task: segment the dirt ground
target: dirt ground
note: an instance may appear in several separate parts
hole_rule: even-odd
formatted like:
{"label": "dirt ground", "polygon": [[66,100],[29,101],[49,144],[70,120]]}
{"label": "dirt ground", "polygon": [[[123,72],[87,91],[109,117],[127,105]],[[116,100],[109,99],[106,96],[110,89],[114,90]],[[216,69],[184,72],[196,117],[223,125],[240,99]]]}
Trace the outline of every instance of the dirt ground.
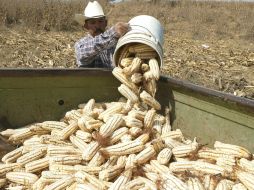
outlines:
{"label": "dirt ground", "polygon": [[[185,80],[206,87],[244,97],[250,98],[254,99],[254,44],[249,42],[229,40],[211,40],[207,41],[197,40],[190,38],[178,37],[165,34],[164,51],[164,66],[162,69],[162,73],[178,79]],[[84,35],[83,32],[52,32],[25,30],[16,30],[4,28],[0,30],[0,63],[2,68],[76,68],[74,49],[74,42]]]}

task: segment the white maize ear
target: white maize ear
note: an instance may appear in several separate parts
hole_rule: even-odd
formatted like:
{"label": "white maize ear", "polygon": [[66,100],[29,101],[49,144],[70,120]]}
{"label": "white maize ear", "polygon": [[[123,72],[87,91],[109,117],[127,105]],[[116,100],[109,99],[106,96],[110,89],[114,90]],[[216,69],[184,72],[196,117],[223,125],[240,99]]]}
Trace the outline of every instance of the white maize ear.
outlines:
{"label": "white maize ear", "polygon": [[127,115],[129,116],[125,117],[124,118],[126,126],[131,128],[132,127],[144,128],[143,127],[143,122],[140,120],[132,116]]}
{"label": "white maize ear", "polygon": [[47,150],[47,154],[48,156],[61,155],[74,155],[72,154],[77,155],[75,154],[81,155],[81,152],[77,149],[72,146],[65,146],[53,145],[49,145]]}
{"label": "white maize ear", "polygon": [[198,161],[194,161],[194,170],[201,173],[205,174],[216,175],[221,174],[222,176],[226,176],[227,174],[226,170],[222,167],[217,165],[205,162]]}
{"label": "white maize ear", "polygon": [[214,176],[210,175],[205,175],[203,181],[204,186],[206,190],[215,190],[215,189],[217,185],[217,180]]}
{"label": "white maize ear", "polygon": [[136,155],[134,154],[129,154],[126,161],[125,170],[132,169],[136,167]]}
{"label": "white maize ear", "polygon": [[117,113],[121,113],[122,108],[123,110],[124,103],[118,103],[116,104],[115,104],[112,106],[108,108],[100,114],[98,118],[101,120],[103,120],[110,115],[116,114]]}
{"label": "white maize ear", "polygon": [[252,161],[250,161],[245,158],[241,158],[239,161],[238,165],[245,171],[249,172],[250,173],[254,174],[254,162]]}
{"label": "white maize ear", "polygon": [[155,57],[158,57],[158,54],[154,51],[147,51],[149,52],[144,52],[136,53],[136,57],[139,57],[141,59],[148,59],[146,60],[151,59]]}
{"label": "white maize ear", "polygon": [[118,157],[116,165],[118,166],[125,167],[127,159],[127,156],[123,155],[125,156],[120,156]]}
{"label": "white maize ear", "polygon": [[142,82],[143,77],[141,73],[135,73],[131,75],[131,80],[134,84],[138,84]]}
{"label": "white maize ear", "polygon": [[150,135],[149,133],[143,133],[143,134],[137,137],[134,141],[137,141],[144,145],[145,144],[149,141]]}
{"label": "white maize ear", "polygon": [[23,141],[28,138],[29,138],[35,134],[28,128],[24,128],[23,130],[18,132],[19,133],[14,133],[14,134],[10,136],[8,140],[13,142],[13,143],[21,141]]}
{"label": "white maize ear", "polygon": [[155,79],[152,78],[151,80],[145,81],[143,83],[144,90],[148,92],[152,97],[156,97],[155,96],[157,89],[157,87]]}
{"label": "white maize ear", "polygon": [[86,143],[81,139],[73,135],[71,135],[70,138],[69,138],[73,145],[79,149],[81,151],[85,151],[87,149],[88,145],[87,143]]}
{"label": "white maize ear", "polygon": [[85,161],[90,161],[100,148],[100,146],[98,142],[96,141],[92,141],[92,142],[88,144],[87,149],[83,152],[82,157]]}
{"label": "white maize ear", "polygon": [[94,99],[90,99],[85,105],[83,109],[82,108],[82,113],[85,114],[89,115],[93,110],[93,109],[95,105],[95,100]]}
{"label": "white maize ear", "polygon": [[167,187],[170,187],[171,189],[184,190],[188,190],[188,186],[180,179],[171,174],[172,173],[166,172],[168,173],[163,173],[162,175],[162,179],[165,180],[165,184],[163,184]]}
{"label": "white maize ear", "polygon": [[136,155],[135,160],[136,163],[140,165],[145,163],[149,160],[156,155],[156,151],[155,151],[153,146],[149,146],[147,147]]}
{"label": "white maize ear", "polygon": [[144,177],[138,176],[137,179],[143,180],[145,184],[145,187],[143,188],[148,187],[147,189],[153,190],[157,190],[157,188],[156,183],[155,183],[149,179],[148,179]]}
{"label": "white maize ear", "polygon": [[72,176],[68,176],[66,177],[65,177],[61,179],[60,179],[46,187],[45,190],[59,190],[64,189],[70,185],[74,182],[75,182],[75,178]]}
{"label": "white maize ear", "polygon": [[72,174],[76,172],[74,166],[69,165],[55,164],[50,164],[49,166],[49,170],[53,172],[62,172],[70,174]]}
{"label": "white maize ear", "polygon": [[231,157],[232,157],[232,155],[224,154],[223,151],[218,150],[209,148],[207,147],[203,147],[198,151],[197,155],[199,158],[211,160],[215,160],[220,157],[226,158]]}
{"label": "white maize ear", "polygon": [[111,167],[115,165],[116,165],[118,158],[118,156],[111,156],[102,166],[103,169],[106,169]]}
{"label": "white maize ear", "polygon": [[51,156],[49,159],[49,163],[52,164],[56,164],[71,165],[80,164],[82,160],[83,159],[79,156],[81,155],[54,155],[56,156]]}
{"label": "white maize ear", "polygon": [[152,109],[149,110],[146,114],[144,120],[144,127],[148,129],[152,128],[153,123],[155,118],[156,110],[152,108]]}
{"label": "white maize ear", "polygon": [[0,176],[4,176],[6,173],[11,171],[17,168],[19,168],[22,166],[20,164],[16,163],[10,163],[8,164],[0,164]]}
{"label": "white maize ear", "polygon": [[1,178],[0,181],[0,188],[2,188],[6,185],[7,179],[5,178]]}
{"label": "white maize ear", "polygon": [[118,88],[118,90],[122,95],[133,103],[135,103],[139,101],[139,99],[137,95],[129,88],[125,85],[123,84],[121,84]]}
{"label": "white maize ear", "polygon": [[180,129],[176,129],[176,130],[168,132],[167,134],[162,134],[161,137],[163,139],[170,138],[181,141],[185,138],[184,137]]}
{"label": "white maize ear", "polygon": [[161,108],[161,106],[159,102],[153,97],[148,93],[146,91],[142,91],[142,93],[140,95],[141,100],[148,105],[152,107],[156,110],[160,110]]}
{"label": "white maize ear", "polygon": [[179,141],[176,140],[170,137],[167,137],[163,139],[166,147],[170,148],[171,149],[176,148],[174,147],[185,145]]}
{"label": "white maize ear", "polygon": [[173,173],[180,172],[190,171],[194,169],[194,165],[195,166],[193,161],[179,161],[175,162],[171,162],[169,165],[169,167],[170,171],[175,172]]}
{"label": "white maize ear", "polygon": [[83,171],[77,171],[79,172],[75,173],[75,178],[78,178],[79,181],[83,181],[85,180],[87,181],[97,188],[97,189],[101,189],[102,190],[106,189],[106,185],[101,181],[94,176],[87,173]]}
{"label": "white maize ear", "polygon": [[101,167],[97,166],[89,166],[79,165],[75,165],[74,168],[76,171],[83,171],[92,175],[98,175],[99,173],[102,169]]}
{"label": "white maize ear", "polygon": [[67,111],[64,117],[64,120],[68,121],[68,122],[72,120],[76,121],[80,118],[81,118],[82,115],[81,112],[80,112],[77,110],[70,110],[72,111]]}
{"label": "white maize ear", "polygon": [[134,58],[130,57],[128,58],[123,58],[120,62],[120,66],[124,68],[130,66]]}
{"label": "white maize ear", "polygon": [[167,165],[169,162],[172,156],[172,150],[169,148],[165,148],[161,150],[157,156],[157,159],[160,164]]}
{"label": "white maize ear", "polygon": [[78,122],[73,122],[73,123],[69,125],[65,128],[60,131],[59,135],[61,140],[65,140],[70,137],[70,136],[78,130]]}
{"label": "white maize ear", "polygon": [[133,110],[135,109],[131,110],[128,114],[128,116],[133,117],[139,120],[144,121],[144,118],[147,112],[148,111]]}
{"label": "white maize ear", "polygon": [[155,79],[158,80],[160,76],[160,70],[159,65],[157,60],[153,58],[154,59],[150,59],[148,65],[149,63],[150,70],[152,73]]}
{"label": "white maize ear", "polygon": [[135,190],[138,189],[136,190],[140,189],[145,186],[145,184],[143,180],[139,178],[134,178],[134,179],[128,182],[121,188],[120,189],[128,190],[135,189]]}
{"label": "white maize ear", "polygon": [[76,133],[76,137],[80,138],[81,139],[85,142],[87,143],[91,142],[92,138],[92,135],[88,132],[83,131],[81,130],[77,130]]}
{"label": "white maize ear", "polygon": [[194,138],[194,141],[190,144],[179,146],[176,147],[172,149],[173,155],[176,157],[184,157],[188,156],[192,154],[198,150],[199,145],[196,141],[196,138]]}
{"label": "white maize ear", "polygon": [[138,127],[131,127],[129,130],[130,135],[134,137],[135,137],[139,136],[142,132],[142,129]]}
{"label": "white maize ear", "polygon": [[42,128],[43,128],[51,131],[55,129],[60,130],[61,130],[68,126],[68,124],[64,122],[60,121],[45,121],[41,123],[40,124]]}
{"label": "white maize ear", "polygon": [[122,127],[118,129],[113,132],[109,140],[110,142],[110,144],[114,144],[120,140],[122,136],[128,133],[128,128],[126,127]]}
{"label": "white maize ear", "polygon": [[47,148],[39,148],[41,149],[34,150],[23,155],[17,159],[17,163],[19,163],[23,165],[35,160],[36,160],[44,156],[47,152]]}
{"label": "white maize ear", "polygon": [[97,152],[90,161],[89,160],[88,166],[92,167],[93,165],[93,167],[100,166],[104,163],[105,159],[100,152]]}
{"label": "white maize ear", "polygon": [[110,181],[114,179],[115,178],[120,175],[124,168],[124,167],[116,165],[115,166],[102,170],[99,172],[99,179],[103,181]]}
{"label": "white maize ear", "polygon": [[132,176],[132,170],[125,170],[114,182],[110,187],[109,190],[120,190],[122,186],[123,186],[128,182],[129,182]]}
{"label": "white maize ear", "polygon": [[26,172],[28,172],[32,173],[40,171],[48,167],[49,165],[49,158],[47,157],[37,160],[35,160],[26,164],[25,167]]}
{"label": "white maize ear", "polygon": [[23,148],[23,146],[20,147],[6,154],[2,157],[2,161],[5,163],[11,163],[16,161],[18,157],[19,158],[22,154]]}
{"label": "white maize ear", "polygon": [[236,183],[238,184],[234,184],[232,188],[232,190],[247,190],[247,188],[241,183]]}
{"label": "white maize ear", "polygon": [[149,65],[145,63],[141,64],[141,69],[142,73],[144,73],[150,70]]}
{"label": "white maize ear", "polygon": [[128,47],[128,51],[131,53],[135,53],[133,54],[145,52],[154,51],[150,46],[143,44],[139,44],[141,43],[134,45],[130,45],[132,46]]}
{"label": "white maize ear", "polygon": [[189,178],[187,182],[188,188],[188,190],[205,190],[204,186],[202,184],[198,178]]}
{"label": "white maize ear", "polygon": [[153,168],[153,171],[155,171],[160,174],[167,173],[171,173],[171,172],[169,168],[169,167],[166,166],[159,163],[158,160],[150,160],[150,163]]}
{"label": "white maize ear", "polygon": [[215,190],[231,190],[233,186],[234,182],[226,179],[224,179],[220,181],[217,185]]}
{"label": "white maize ear", "polygon": [[8,172],[6,175],[6,177],[9,181],[23,185],[31,186],[33,184],[38,180],[38,176],[34,174],[26,172]]}
{"label": "white maize ear", "polygon": [[244,184],[245,187],[249,190],[254,190],[254,175],[247,172],[240,171],[236,171],[237,178],[239,179],[242,184]]}
{"label": "white maize ear", "polygon": [[67,177],[69,175],[71,175],[67,172],[59,171],[49,171],[45,170],[41,172],[41,177],[45,183],[49,184],[57,181],[60,179]]}
{"label": "white maize ear", "polygon": [[152,144],[154,148],[157,154],[158,153],[164,148],[165,148],[165,145],[162,140],[163,139],[158,138],[156,139],[155,139],[151,141],[151,146]]}

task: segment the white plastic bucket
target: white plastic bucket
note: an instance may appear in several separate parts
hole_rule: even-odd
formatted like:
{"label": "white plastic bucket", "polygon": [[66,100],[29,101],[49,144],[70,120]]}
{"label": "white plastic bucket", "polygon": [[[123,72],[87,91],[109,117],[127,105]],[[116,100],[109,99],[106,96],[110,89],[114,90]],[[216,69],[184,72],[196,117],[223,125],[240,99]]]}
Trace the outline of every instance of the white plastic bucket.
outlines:
{"label": "white plastic bucket", "polygon": [[151,16],[145,15],[142,15],[132,18],[129,22],[131,29],[131,30],[124,35],[124,36],[119,39],[113,56],[113,60],[115,65],[118,65],[119,61],[120,54],[120,50],[126,45],[132,43],[140,43],[148,45],[156,51],[160,60],[158,60],[160,64],[160,67],[163,67],[163,52],[164,34],[164,30],[162,26],[159,21],[155,18]]}

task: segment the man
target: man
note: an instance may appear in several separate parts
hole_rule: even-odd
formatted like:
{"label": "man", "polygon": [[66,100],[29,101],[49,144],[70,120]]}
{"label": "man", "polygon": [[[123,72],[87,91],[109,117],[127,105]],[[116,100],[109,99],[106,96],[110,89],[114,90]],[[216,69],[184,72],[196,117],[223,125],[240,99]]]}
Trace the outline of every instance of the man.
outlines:
{"label": "man", "polygon": [[76,20],[89,32],[88,36],[81,39],[75,43],[75,48],[77,63],[78,67],[86,67],[107,68],[114,68],[113,61],[113,55],[118,39],[122,36],[128,31],[129,27],[128,23],[119,22],[112,27],[106,30],[107,24],[107,19],[101,6],[97,1],[92,1],[94,2],[89,2],[84,11],[84,15],[78,14],[75,15]]}

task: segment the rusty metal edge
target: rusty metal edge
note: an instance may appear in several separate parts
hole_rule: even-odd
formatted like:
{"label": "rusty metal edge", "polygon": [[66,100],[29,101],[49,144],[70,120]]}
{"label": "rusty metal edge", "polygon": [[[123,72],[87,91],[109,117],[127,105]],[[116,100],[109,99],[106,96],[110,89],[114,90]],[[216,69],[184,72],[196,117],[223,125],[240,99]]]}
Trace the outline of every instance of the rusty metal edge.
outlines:
{"label": "rusty metal edge", "polygon": [[[18,68],[2,68],[0,71],[0,77],[18,77],[23,76],[30,77],[37,76],[35,77],[52,76],[95,76],[93,75],[107,76],[111,75],[111,69],[86,68],[61,69],[57,68],[43,69],[35,69],[31,68],[27,69]],[[160,81],[168,83],[172,89],[180,90],[182,91],[186,90],[190,92],[197,93],[204,96],[208,96],[214,98],[219,99],[228,103],[228,102],[236,104],[240,106],[246,107],[250,110],[254,112],[254,100],[249,99],[241,97],[234,96],[234,95],[222,92],[207,88],[185,81],[176,79],[163,75],[160,76]]]}

